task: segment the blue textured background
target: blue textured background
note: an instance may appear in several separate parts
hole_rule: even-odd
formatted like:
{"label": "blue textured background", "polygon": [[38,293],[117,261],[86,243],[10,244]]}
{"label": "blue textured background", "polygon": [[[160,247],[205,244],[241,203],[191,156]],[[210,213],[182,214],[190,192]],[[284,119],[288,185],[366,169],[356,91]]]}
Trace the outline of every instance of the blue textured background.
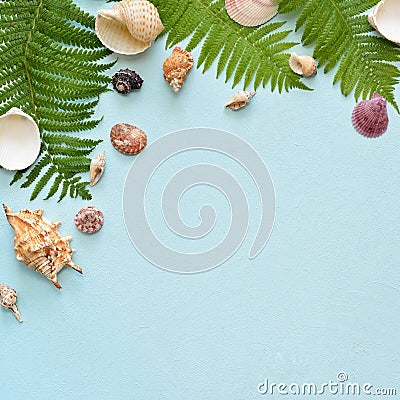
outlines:
{"label": "blue textured background", "polygon": [[[16,261],[13,249],[13,233],[4,216],[0,220],[0,280],[17,289],[24,323],[20,325],[9,312],[0,309],[0,398],[7,400],[143,399],[250,400],[263,397],[257,393],[257,385],[266,378],[278,382],[324,382],[335,378],[340,369],[348,373],[350,381],[370,382],[376,386],[394,387],[400,379],[399,324],[399,269],[400,121],[393,108],[389,108],[390,125],[387,133],[379,140],[366,140],[353,130],[350,117],[355,100],[341,96],[338,86],[332,87],[332,75],[321,74],[307,81],[315,90],[311,92],[294,91],[281,95],[261,89],[246,109],[236,113],[222,107],[235,91],[222,79],[216,80],[213,68],[203,76],[199,70],[192,71],[181,93],[174,95],[162,77],[161,64],[170,52],[164,49],[164,40],[160,40],[144,53],[134,57],[121,57],[111,74],[120,67],[129,67],[139,72],[145,80],[142,90],[125,97],[110,92],[102,96],[97,114],[106,116],[100,126],[88,135],[105,139],[98,149],[107,152],[107,170],[101,182],[93,190],[94,198],[91,203],[104,211],[106,222],[103,230],[91,237],[76,231],[73,216],[87,202],[68,199],[59,204],[54,200],[29,202],[29,191],[7,186],[12,174],[0,170],[1,200],[17,211],[24,207],[45,209],[45,217],[62,220],[61,234],[74,236],[75,260],[84,270],[84,276],[65,268],[59,276],[63,288],[59,293],[49,281]],[[248,190],[252,212],[248,237],[236,255],[223,265],[207,273],[185,276],[166,272],[151,265],[136,252],[124,229],[121,200],[124,183],[132,159],[115,152],[108,139],[110,127],[116,122],[131,122],[145,130],[151,142],[171,131],[194,126],[209,126],[229,131],[247,140],[265,160],[275,184],[277,203],[276,224],[269,242],[257,260],[249,261],[246,256],[259,222],[257,192],[246,172],[234,164],[230,170]],[[226,232],[227,202],[219,193],[206,187],[187,194],[182,203],[182,214],[188,223],[196,223],[198,203],[213,201],[221,217],[215,235]],[[193,158],[183,156],[167,164],[157,177],[161,183]],[[161,188],[148,196],[152,223],[157,224]],[[78,4],[93,13],[104,4],[99,1],[79,0]],[[182,247],[178,238],[169,238],[165,231],[165,240],[177,249]],[[162,222],[156,232],[164,237]],[[229,169],[230,161],[220,160]]]}

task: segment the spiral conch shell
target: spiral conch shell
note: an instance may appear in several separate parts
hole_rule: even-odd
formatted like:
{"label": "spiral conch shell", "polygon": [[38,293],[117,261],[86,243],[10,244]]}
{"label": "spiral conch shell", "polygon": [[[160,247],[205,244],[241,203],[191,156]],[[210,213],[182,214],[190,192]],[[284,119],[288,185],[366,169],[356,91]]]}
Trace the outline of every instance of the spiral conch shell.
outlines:
{"label": "spiral conch shell", "polygon": [[237,93],[232,97],[232,98],[225,106],[225,108],[229,108],[233,110],[237,110],[244,107],[250,102],[251,98],[255,96],[256,92],[241,91]]}
{"label": "spiral conch shell", "polygon": [[1,303],[0,303],[2,307],[11,311],[19,322],[23,322],[17,305],[16,303],[17,301],[17,292],[13,289],[1,283],[0,284],[0,297]]}
{"label": "spiral conch shell", "polygon": [[292,70],[297,74],[307,77],[315,75],[317,72],[317,68],[315,59],[309,56],[299,56],[293,51],[289,60],[289,65]]}
{"label": "spiral conch shell", "polygon": [[151,42],[165,29],[155,6],[147,0],[122,0],[114,5],[110,10],[99,10],[96,20],[95,29],[97,36],[104,46],[117,53],[121,54],[130,55],[137,54],[142,52],[151,46]]}
{"label": "spiral conch shell", "polygon": [[163,65],[164,77],[170,85],[174,92],[177,94],[183,85],[186,77],[189,72],[192,68],[194,64],[194,60],[191,54],[187,51],[178,46],[174,48],[171,56],[166,59]]}
{"label": "spiral conch shell", "polygon": [[15,235],[14,244],[14,249],[18,260],[23,262],[30,268],[49,278],[58,289],[62,288],[58,282],[57,273],[65,266],[69,266],[80,273],[82,273],[81,268],[73,262],[71,258],[73,250],[69,245],[70,237],[62,237],[56,229],[62,223],[58,221],[52,223],[42,216],[44,210],[39,210],[31,211],[27,209],[22,210],[18,213],[14,213],[5,205],[3,205],[8,222],[14,230]]}
{"label": "spiral conch shell", "polygon": [[102,176],[104,172],[106,163],[105,158],[105,152],[103,151],[95,158],[91,160],[90,167],[90,185],[92,186],[96,185]]}

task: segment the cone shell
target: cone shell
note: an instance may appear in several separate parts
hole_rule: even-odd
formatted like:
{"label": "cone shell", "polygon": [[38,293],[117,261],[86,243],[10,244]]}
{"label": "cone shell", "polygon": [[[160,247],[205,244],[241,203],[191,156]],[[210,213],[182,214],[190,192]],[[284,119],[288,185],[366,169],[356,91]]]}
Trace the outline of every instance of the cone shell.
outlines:
{"label": "cone shell", "polygon": [[225,0],[225,7],[228,14],[234,21],[243,26],[256,26],[261,25],[273,18],[278,12],[278,6],[279,0]]}
{"label": "cone shell", "polygon": [[298,56],[294,51],[289,59],[289,65],[292,70],[297,74],[307,77],[315,75],[317,72],[317,68],[315,59],[309,56]]}
{"label": "cone shell", "polygon": [[13,289],[1,283],[0,284],[0,296],[1,304],[0,302],[1,307],[2,307],[11,311],[19,322],[23,322],[17,305],[16,303],[17,301],[17,292]]}
{"label": "cone shell", "polygon": [[183,86],[186,76],[192,68],[194,64],[194,60],[191,54],[185,50],[177,46],[174,49],[171,56],[166,59],[163,65],[164,77],[170,85],[176,94]]}
{"label": "cone shell", "polygon": [[153,4],[146,0],[122,0],[114,5],[110,10],[99,10],[96,20],[95,27],[96,34],[103,45],[116,53],[130,55],[137,54],[142,52],[151,46],[151,42],[162,32],[164,28],[156,8]]}
{"label": "cone shell", "polygon": [[237,110],[244,107],[251,99],[251,98],[255,96],[256,92],[241,91],[237,93],[233,96],[233,97],[225,106],[225,108],[229,108],[233,110]]}
{"label": "cone shell", "polygon": [[134,155],[139,153],[146,147],[147,141],[147,136],[145,132],[135,126],[125,123],[121,123],[113,126],[110,133],[110,138],[113,146],[119,151],[124,154],[129,155]]}
{"label": "cone shell", "polygon": [[17,108],[12,108],[5,114],[0,117],[0,166],[9,170],[22,170],[33,164],[39,155],[41,143],[39,129],[35,121],[27,114]]}
{"label": "cone shell", "polygon": [[104,216],[102,212],[97,208],[92,206],[88,206],[81,209],[76,215],[74,220],[77,228],[81,231],[85,233],[94,233],[100,230],[104,223]]}
{"label": "cone shell", "polygon": [[58,289],[62,288],[58,282],[57,274],[65,266],[69,266],[82,274],[82,269],[71,260],[73,250],[69,246],[70,237],[62,237],[56,228],[62,223],[58,221],[52,223],[42,216],[44,210],[31,211],[27,209],[22,210],[18,213],[14,213],[5,205],[3,205],[8,222],[14,230],[15,235],[14,244],[14,249],[18,260],[23,262],[30,268],[49,278]]}
{"label": "cone shell", "polygon": [[371,100],[364,100],[358,103],[354,108],[352,115],[352,123],[357,132],[366,137],[375,138],[380,136],[387,130],[388,124],[388,117],[386,105],[386,100],[381,97],[378,93],[375,92]]}
{"label": "cone shell", "polygon": [[375,7],[371,12],[368,17],[368,19],[373,28],[375,29],[383,36],[387,39],[397,44],[400,44],[400,2],[397,0],[381,0]]}
{"label": "cone shell", "polygon": [[97,157],[92,160],[91,159],[90,170],[90,185],[92,186],[96,185],[104,173],[106,161],[105,160],[105,153],[103,150]]}

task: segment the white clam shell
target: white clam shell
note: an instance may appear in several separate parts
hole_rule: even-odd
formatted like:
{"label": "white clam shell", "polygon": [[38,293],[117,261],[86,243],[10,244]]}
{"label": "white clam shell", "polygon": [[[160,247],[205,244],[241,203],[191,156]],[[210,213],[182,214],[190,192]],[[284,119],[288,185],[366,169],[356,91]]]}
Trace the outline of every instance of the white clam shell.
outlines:
{"label": "white clam shell", "polygon": [[95,27],[96,34],[104,46],[116,53],[128,55],[134,55],[142,52],[151,46],[151,42],[162,32],[164,28],[156,8],[153,4],[146,0],[122,0],[114,5],[111,9],[105,10],[99,10],[96,20]]}
{"label": "white clam shell", "polygon": [[387,39],[397,44],[400,44],[400,0],[381,0],[375,7],[371,12],[368,17],[370,24],[383,36]]}
{"label": "white clam shell", "polygon": [[33,164],[39,155],[41,143],[39,128],[33,118],[19,109],[14,107],[5,114],[0,117],[0,166],[8,170],[22,170]]}
{"label": "white clam shell", "polygon": [[278,12],[278,6],[279,0],[225,0],[225,7],[228,14],[234,21],[244,26],[257,26],[265,23],[274,17]]}

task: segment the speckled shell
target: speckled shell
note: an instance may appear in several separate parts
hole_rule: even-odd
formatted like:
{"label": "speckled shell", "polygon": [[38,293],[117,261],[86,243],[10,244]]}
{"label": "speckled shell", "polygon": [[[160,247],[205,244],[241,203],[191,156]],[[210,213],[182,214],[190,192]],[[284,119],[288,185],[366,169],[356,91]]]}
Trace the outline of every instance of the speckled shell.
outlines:
{"label": "speckled shell", "polygon": [[95,27],[96,34],[102,43],[111,50],[117,53],[129,55],[137,54],[142,52],[151,46],[151,42],[162,32],[164,28],[156,8],[153,4],[145,0],[122,0],[114,5],[111,9],[98,11]]}
{"label": "speckled shell", "polygon": [[14,213],[5,205],[3,205],[8,222],[14,230],[15,235],[14,244],[14,249],[18,260],[23,262],[30,268],[49,278],[58,289],[62,288],[58,282],[57,273],[65,266],[69,266],[82,274],[81,268],[74,263],[71,258],[73,251],[69,245],[71,237],[62,237],[56,228],[62,223],[58,221],[52,223],[42,216],[44,210],[31,211],[27,209],[22,210],[18,213]]}
{"label": "speckled shell", "polygon": [[354,108],[352,115],[352,123],[357,132],[366,137],[373,138],[381,136],[387,129],[389,120],[388,119],[386,100],[377,93],[374,94],[371,100],[364,100],[358,103]]}
{"label": "speckled shell", "polygon": [[164,77],[176,94],[181,89],[184,83],[186,77],[189,72],[192,68],[194,64],[194,60],[191,54],[185,50],[177,46],[174,49],[171,56],[166,59],[163,65]]}
{"label": "speckled shell", "polygon": [[251,99],[251,98],[255,96],[256,92],[241,91],[237,93],[232,97],[232,98],[225,106],[225,108],[229,108],[233,110],[237,110],[247,105]]}
{"label": "speckled shell", "polygon": [[105,158],[105,152],[103,151],[95,158],[91,160],[90,169],[90,185],[93,186],[97,184],[101,178],[104,172],[106,163]]}
{"label": "speckled shell", "polygon": [[121,123],[113,126],[110,133],[110,138],[113,146],[119,151],[124,154],[129,155],[134,155],[139,153],[146,147],[147,141],[147,136],[145,132],[135,126],[125,123]]}
{"label": "speckled shell", "polygon": [[278,6],[279,0],[225,0],[225,7],[228,14],[234,21],[244,26],[256,26],[261,25],[273,18],[278,12]]}
{"label": "speckled shell", "polygon": [[102,212],[97,208],[92,206],[88,206],[81,209],[76,215],[74,220],[77,228],[81,231],[85,233],[90,233],[88,234],[94,233],[100,230],[104,223],[104,216]]}
{"label": "speckled shell", "polygon": [[17,299],[17,292],[13,289],[1,283],[0,284],[0,294],[1,304],[0,302],[1,307],[2,307],[11,311],[19,322],[22,322],[22,320],[17,304],[16,305]]}
{"label": "speckled shell", "polygon": [[298,56],[294,51],[289,59],[289,65],[292,70],[297,74],[307,77],[315,75],[317,72],[317,68],[315,59],[309,56]]}

